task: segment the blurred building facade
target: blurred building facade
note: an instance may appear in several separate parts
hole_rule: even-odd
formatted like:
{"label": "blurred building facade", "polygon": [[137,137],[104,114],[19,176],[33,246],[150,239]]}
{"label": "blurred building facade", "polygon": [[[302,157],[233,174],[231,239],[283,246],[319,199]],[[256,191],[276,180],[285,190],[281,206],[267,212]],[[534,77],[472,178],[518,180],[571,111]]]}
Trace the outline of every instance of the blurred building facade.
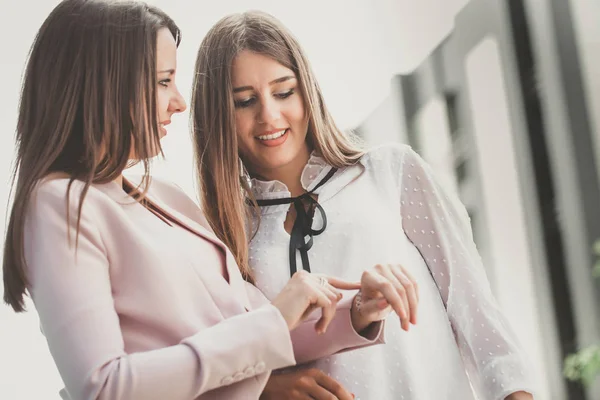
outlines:
{"label": "blurred building facade", "polygon": [[600,342],[600,285],[592,276],[593,255],[591,247],[600,234],[600,1],[581,0],[470,0],[457,15],[453,31],[413,72],[393,77],[389,97],[355,130],[371,145],[392,141],[408,142],[432,165],[445,185],[457,191],[470,214],[474,232],[493,290],[531,357],[538,372],[543,399],[600,399],[600,385],[584,388],[563,378],[562,367],[565,356],[584,346]]}

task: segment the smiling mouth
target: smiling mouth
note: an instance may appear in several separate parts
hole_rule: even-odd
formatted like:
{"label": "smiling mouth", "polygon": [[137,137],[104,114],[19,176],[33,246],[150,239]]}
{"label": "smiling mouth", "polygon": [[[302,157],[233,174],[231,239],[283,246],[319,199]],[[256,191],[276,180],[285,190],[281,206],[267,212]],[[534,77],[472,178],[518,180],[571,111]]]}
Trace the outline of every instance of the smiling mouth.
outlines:
{"label": "smiling mouth", "polygon": [[257,139],[264,141],[274,140],[279,138],[283,136],[288,130],[289,129],[285,129],[271,134],[265,135],[257,136]]}

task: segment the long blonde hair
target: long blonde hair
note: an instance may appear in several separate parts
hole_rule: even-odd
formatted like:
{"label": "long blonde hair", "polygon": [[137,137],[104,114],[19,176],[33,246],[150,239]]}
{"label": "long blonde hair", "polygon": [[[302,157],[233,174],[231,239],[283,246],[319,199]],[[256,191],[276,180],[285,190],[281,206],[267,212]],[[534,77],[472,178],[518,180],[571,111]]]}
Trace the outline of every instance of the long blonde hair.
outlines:
{"label": "long blonde hair", "polygon": [[29,284],[24,253],[24,230],[26,217],[32,193],[39,180],[52,173],[64,173],[70,176],[69,191],[74,179],[85,183],[79,199],[77,222],[77,235],[84,198],[91,184],[109,182],[117,178],[126,166],[132,149],[144,165],[145,175],[142,183],[148,182],[149,160],[156,147],[160,150],[156,105],[156,43],[157,31],[164,27],[169,29],[179,45],[181,34],[173,20],[159,9],[137,1],[85,0],[63,0],[54,9],[40,28],[30,52],[22,88],[16,134],[17,153],[13,177],[14,196],[5,240],[3,264],[4,299],[17,313],[25,310],[24,297]]}
{"label": "long blonde hair", "polygon": [[355,164],[364,153],[353,136],[343,133],[335,124],[325,104],[321,91],[305,54],[294,35],[274,17],[264,12],[252,11],[226,16],[214,25],[202,42],[197,56],[191,104],[191,120],[198,184],[202,204],[207,218],[215,233],[231,250],[245,279],[254,282],[248,263],[248,241],[252,228],[246,223],[252,208],[246,205],[247,198],[256,206],[254,197],[248,188],[239,180],[238,151],[231,69],[234,59],[241,51],[246,50],[270,57],[291,70],[296,74],[303,97],[308,120],[307,141],[330,165],[339,168]]}

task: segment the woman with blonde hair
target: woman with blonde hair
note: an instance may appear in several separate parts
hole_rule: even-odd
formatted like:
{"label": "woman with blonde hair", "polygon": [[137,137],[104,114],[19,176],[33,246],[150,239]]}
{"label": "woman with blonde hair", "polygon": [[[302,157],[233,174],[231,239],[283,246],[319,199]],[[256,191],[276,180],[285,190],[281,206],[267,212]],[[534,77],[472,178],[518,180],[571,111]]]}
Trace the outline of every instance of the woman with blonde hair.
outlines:
{"label": "woman with blonde hair", "polygon": [[306,56],[294,36],[275,18],[259,11],[227,16],[215,24],[201,43],[197,58],[191,112],[203,204],[215,205],[206,215],[217,236],[237,254],[242,269],[268,297],[273,297],[296,271],[302,269],[351,280],[388,281],[377,290],[360,290],[356,303],[378,299],[386,289],[396,288],[401,297],[394,307],[400,323],[386,323],[387,344],[323,358],[300,369],[281,371],[270,377],[262,399],[332,399],[331,385],[342,385],[362,400],[383,399],[427,400],[432,399],[531,399],[534,387],[530,365],[491,292],[475,246],[467,214],[455,195],[440,186],[426,163],[407,145],[391,145],[365,151],[334,124]]}
{"label": "woman with blonde hair", "polygon": [[[305,272],[294,274],[270,302],[241,275],[234,255],[214,233],[197,205],[176,186],[149,176],[148,167],[151,158],[162,153],[160,141],[166,134],[171,118],[187,107],[176,86],[177,67],[176,54],[181,35],[177,25],[161,10],[138,1],[90,0],[64,0],[57,5],[40,28],[32,47],[24,79],[17,128],[16,187],[5,241],[3,267],[4,299],[17,313],[25,310],[25,296],[30,295],[40,318],[41,328],[65,385],[62,398],[126,400],[258,399],[271,371],[339,352],[383,342],[381,321],[388,302],[380,302],[373,307],[352,308],[352,297],[344,297],[340,289],[356,289],[360,285]],[[123,171],[133,162],[143,162],[146,172],[139,184],[123,178]]]}

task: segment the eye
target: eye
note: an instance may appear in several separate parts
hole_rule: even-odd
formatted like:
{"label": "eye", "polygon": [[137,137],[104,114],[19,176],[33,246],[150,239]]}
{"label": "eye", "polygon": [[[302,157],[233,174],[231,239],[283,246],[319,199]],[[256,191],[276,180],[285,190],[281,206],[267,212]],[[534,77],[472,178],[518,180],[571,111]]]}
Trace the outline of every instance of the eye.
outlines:
{"label": "eye", "polygon": [[171,79],[166,79],[162,80],[158,82],[159,84],[160,85],[164,87],[168,87],[168,85],[171,81]]}
{"label": "eye", "polygon": [[235,100],[235,102],[234,103],[236,108],[246,108],[251,106],[256,102],[256,98],[252,97],[250,97],[250,98],[242,100]]}
{"label": "eye", "polygon": [[291,89],[288,91],[280,93],[276,93],[275,96],[278,98],[282,99],[286,99],[295,93],[295,90],[293,89]]}

